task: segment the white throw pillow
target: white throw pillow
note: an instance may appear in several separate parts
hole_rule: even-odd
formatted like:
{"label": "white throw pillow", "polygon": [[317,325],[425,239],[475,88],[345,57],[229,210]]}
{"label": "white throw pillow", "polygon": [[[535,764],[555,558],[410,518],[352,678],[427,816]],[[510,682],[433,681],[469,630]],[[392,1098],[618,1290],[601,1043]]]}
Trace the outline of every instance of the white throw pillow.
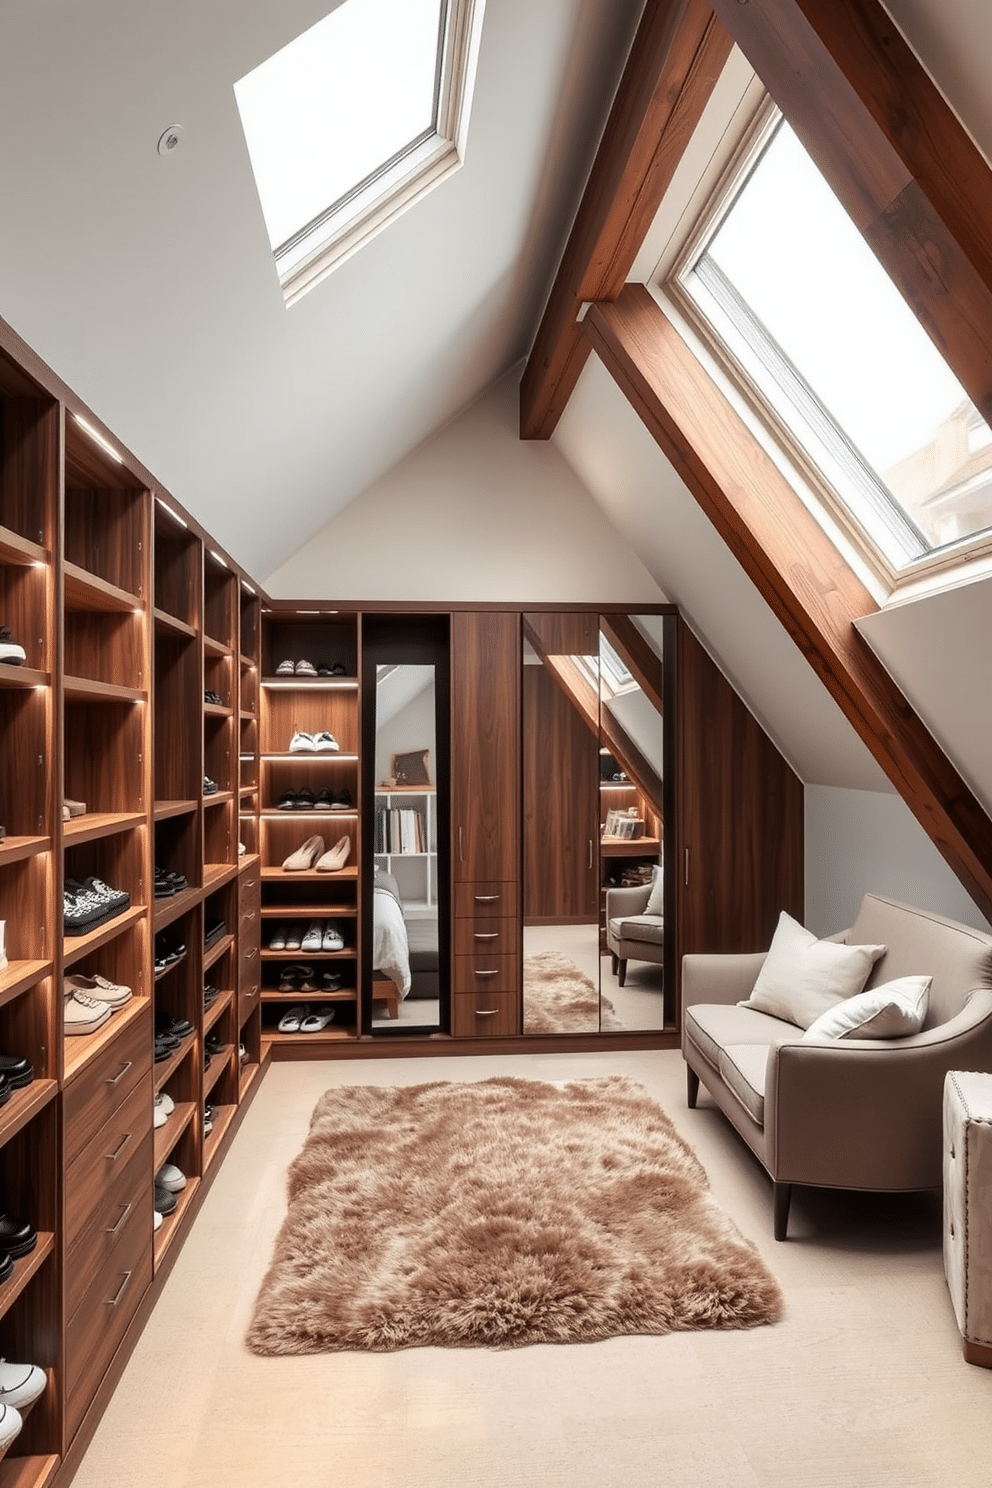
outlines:
{"label": "white throw pillow", "polygon": [[664,888],[663,867],[659,865],[653,865],[650,895],[644,912],[651,915],[663,916],[664,912]]}
{"label": "white throw pillow", "polygon": [[805,1029],[831,1008],[861,991],[875,963],[885,952],[885,945],[854,946],[830,941],[821,941],[782,911],[770,949],[749,998],[738,1004],[781,1018]]}
{"label": "white throw pillow", "polygon": [[874,1039],[904,1037],[920,1031],[927,1013],[932,976],[906,976],[864,991],[840,1003],[819,1017],[803,1034],[803,1040],[823,1038],[840,1039],[853,1037]]}

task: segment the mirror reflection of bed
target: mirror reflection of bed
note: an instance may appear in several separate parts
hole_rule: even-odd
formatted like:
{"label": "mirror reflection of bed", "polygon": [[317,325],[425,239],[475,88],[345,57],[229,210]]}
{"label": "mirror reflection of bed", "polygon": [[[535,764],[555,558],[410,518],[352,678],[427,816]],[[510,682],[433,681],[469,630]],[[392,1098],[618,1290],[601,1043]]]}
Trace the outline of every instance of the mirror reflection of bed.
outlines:
{"label": "mirror reflection of bed", "polygon": [[415,663],[377,664],[376,705],[372,979],[372,1031],[437,1031],[440,1027],[438,909],[438,829],[436,778],[436,689],[434,665]]}

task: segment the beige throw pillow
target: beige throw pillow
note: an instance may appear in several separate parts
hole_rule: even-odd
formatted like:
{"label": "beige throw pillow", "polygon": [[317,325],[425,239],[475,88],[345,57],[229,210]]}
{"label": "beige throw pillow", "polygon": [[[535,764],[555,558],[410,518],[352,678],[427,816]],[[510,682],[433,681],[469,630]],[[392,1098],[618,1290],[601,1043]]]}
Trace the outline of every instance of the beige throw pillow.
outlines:
{"label": "beige throw pillow", "polygon": [[819,1017],[804,1033],[803,1039],[887,1038],[904,1037],[920,1031],[927,1013],[932,976],[906,976],[864,991],[838,1004]]}
{"label": "beige throw pillow", "polygon": [[657,864],[652,866],[652,877],[650,894],[646,908],[644,912],[650,915],[664,915],[664,888],[663,867]]}
{"label": "beige throw pillow", "polygon": [[875,963],[885,952],[885,945],[854,946],[830,941],[820,941],[786,913],[782,911],[768,954],[749,998],[738,1004],[781,1018],[805,1029],[831,1008],[861,991]]}

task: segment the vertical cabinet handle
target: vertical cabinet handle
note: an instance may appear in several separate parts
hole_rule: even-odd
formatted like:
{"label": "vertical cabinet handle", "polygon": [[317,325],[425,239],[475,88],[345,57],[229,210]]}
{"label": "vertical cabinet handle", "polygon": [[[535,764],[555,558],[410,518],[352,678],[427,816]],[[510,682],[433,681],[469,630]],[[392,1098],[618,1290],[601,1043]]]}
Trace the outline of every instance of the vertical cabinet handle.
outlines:
{"label": "vertical cabinet handle", "polygon": [[459,826],[458,832],[459,854],[459,861],[464,863],[463,838],[463,827]]}
{"label": "vertical cabinet handle", "polygon": [[593,868],[593,839],[590,838],[588,845],[588,866],[590,870]]}
{"label": "vertical cabinet handle", "polygon": [[684,883],[686,887],[689,885],[689,868],[690,852],[688,846],[684,850]]}

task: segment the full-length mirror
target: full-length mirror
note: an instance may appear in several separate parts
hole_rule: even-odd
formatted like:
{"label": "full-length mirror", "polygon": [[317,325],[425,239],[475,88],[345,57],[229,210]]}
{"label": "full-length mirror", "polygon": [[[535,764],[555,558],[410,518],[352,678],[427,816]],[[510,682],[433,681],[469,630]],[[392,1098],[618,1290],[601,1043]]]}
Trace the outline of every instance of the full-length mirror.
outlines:
{"label": "full-length mirror", "polygon": [[447,923],[443,889],[446,879],[440,848],[446,824],[447,799],[438,782],[446,779],[445,733],[439,726],[439,701],[446,695],[447,679],[443,657],[429,659],[436,650],[430,629],[419,639],[414,625],[404,633],[403,644],[388,644],[388,630],[366,652],[366,679],[374,672],[371,808],[371,881],[366,884],[367,904],[371,901],[371,940],[365,956],[365,1002],[367,1031],[385,1034],[438,1032],[445,1024],[447,999],[442,990],[442,922]]}
{"label": "full-length mirror", "polygon": [[665,1021],[664,982],[665,930],[663,848],[663,718],[662,679],[663,617],[605,614],[600,617],[600,687],[602,923],[604,958],[600,1000],[604,1021],[609,1007],[614,1025],[632,1029],[660,1029]]}
{"label": "full-length mirror", "polygon": [[524,1032],[535,1036],[661,1028],[664,1023],[662,617],[616,614],[532,612],[523,618],[524,973],[523,988]]}

